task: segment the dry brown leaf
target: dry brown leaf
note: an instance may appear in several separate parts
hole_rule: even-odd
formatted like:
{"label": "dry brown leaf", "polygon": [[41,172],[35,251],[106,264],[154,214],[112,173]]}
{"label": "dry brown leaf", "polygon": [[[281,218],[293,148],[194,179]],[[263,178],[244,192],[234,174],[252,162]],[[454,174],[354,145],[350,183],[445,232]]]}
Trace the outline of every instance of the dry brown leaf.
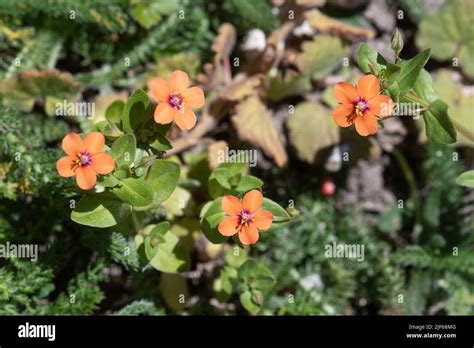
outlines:
{"label": "dry brown leaf", "polygon": [[236,105],[234,104],[240,102],[248,97],[261,95],[266,87],[265,85],[266,79],[264,75],[256,75],[248,77],[246,74],[237,74],[230,84],[225,87],[213,100],[210,104],[209,112],[214,118],[221,119]]}
{"label": "dry brown leaf", "polygon": [[311,27],[317,30],[322,33],[325,33],[333,35],[337,35],[341,37],[352,41],[356,41],[367,40],[372,39],[375,35],[374,30],[353,26],[328,16],[316,9],[305,12],[306,18]]}
{"label": "dry brown leaf", "polygon": [[204,73],[198,74],[196,81],[202,86],[205,91],[210,91],[215,89],[222,84],[228,84],[231,80],[231,69],[229,60],[229,56],[234,48],[236,41],[236,33],[235,29],[231,24],[225,23],[219,29],[219,34],[215,39],[212,46],[212,50],[216,53],[212,64],[208,63],[203,66]]}
{"label": "dry brown leaf", "polygon": [[211,48],[216,54],[216,58],[220,58],[226,56],[228,57],[232,52],[235,46],[236,40],[236,30],[232,25],[228,23],[224,23],[219,27],[218,31],[218,35],[215,39],[213,43]]}
{"label": "dry brown leaf", "polygon": [[312,7],[321,7],[325,5],[326,1],[327,0],[296,0],[296,4],[299,6],[311,8]]}
{"label": "dry brown leaf", "polygon": [[287,155],[282,143],[275,125],[272,120],[272,113],[265,106],[258,97],[253,96],[248,98],[244,101],[237,105],[236,114],[232,117],[232,121],[238,133],[240,139],[247,141],[263,149],[266,154],[274,159],[278,166],[283,167],[287,162]]}
{"label": "dry brown leaf", "polygon": [[226,141],[216,141],[209,145],[207,151],[207,159],[209,164],[209,168],[212,170],[218,167],[220,163],[218,160],[218,154],[225,149],[228,145]]}
{"label": "dry brown leaf", "polygon": [[242,74],[236,76],[230,85],[224,90],[220,93],[219,97],[223,98],[230,101],[240,101],[250,96],[254,95],[258,95],[261,90],[263,89],[265,81],[265,76],[261,75],[247,76]]}

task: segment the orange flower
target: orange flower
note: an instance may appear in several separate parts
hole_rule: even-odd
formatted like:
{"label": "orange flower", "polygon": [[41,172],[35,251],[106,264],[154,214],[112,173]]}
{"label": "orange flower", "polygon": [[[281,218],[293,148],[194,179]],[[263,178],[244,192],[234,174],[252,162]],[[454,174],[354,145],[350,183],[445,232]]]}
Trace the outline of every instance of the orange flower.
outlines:
{"label": "orange flower", "polygon": [[346,82],[337,83],[334,88],[334,97],[341,105],[333,110],[333,117],[336,124],[341,127],[348,127],[354,123],[356,130],[361,136],[367,136],[376,133],[378,129],[377,116],[384,117],[390,115],[393,107],[393,103],[390,97],[384,95],[380,95],[380,81],[373,75],[367,75],[360,78],[356,87]]}
{"label": "orange flower", "polygon": [[60,158],[57,162],[57,170],[60,176],[65,177],[71,177],[76,176],[76,183],[81,189],[86,190],[93,188],[96,182],[96,174],[100,174],[104,175],[113,171],[115,163],[109,154],[101,152],[105,144],[104,136],[98,132],[90,132],[83,141],[77,133],[69,133],[63,138],[62,147],[67,156]]}
{"label": "orange flower", "polygon": [[260,191],[253,190],[245,194],[242,201],[237,197],[230,195],[224,196],[222,200],[222,208],[225,213],[229,215],[220,222],[218,226],[218,231],[225,236],[231,236],[237,233],[242,244],[246,245],[255,244],[259,238],[259,234],[258,230],[267,230],[271,227],[273,216],[271,212],[266,210],[260,210],[263,202],[263,197]]}
{"label": "orange flower", "polygon": [[203,106],[205,102],[204,94],[201,88],[197,87],[193,87],[189,88],[189,79],[188,74],[180,70],[176,70],[171,74],[169,82],[159,77],[153,79],[148,83],[148,87],[152,94],[159,102],[154,113],[154,118],[157,123],[163,124],[167,124],[175,120],[178,127],[182,130],[190,130],[195,126],[197,119],[195,114],[192,110]]}

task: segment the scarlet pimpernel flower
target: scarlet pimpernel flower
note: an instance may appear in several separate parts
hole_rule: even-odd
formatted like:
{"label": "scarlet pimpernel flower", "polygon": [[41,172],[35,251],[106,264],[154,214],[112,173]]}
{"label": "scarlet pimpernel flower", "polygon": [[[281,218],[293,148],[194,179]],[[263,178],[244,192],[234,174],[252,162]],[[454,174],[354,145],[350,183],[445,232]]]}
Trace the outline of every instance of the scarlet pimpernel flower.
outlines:
{"label": "scarlet pimpernel flower", "polygon": [[154,115],[155,122],[162,124],[170,124],[174,119],[181,130],[190,130],[195,126],[197,119],[193,110],[202,107],[205,102],[204,94],[201,88],[197,87],[189,87],[190,84],[188,74],[179,70],[175,70],[171,75],[168,81],[159,77],[153,79],[148,83],[148,87],[152,94],[159,102],[155,110]]}
{"label": "scarlet pimpernel flower", "polygon": [[390,97],[385,95],[380,95],[380,83],[376,76],[372,75],[367,75],[360,78],[355,88],[351,83],[343,82],[337,83],[334,88],[334,97],[341,104],[333,110],[333,118],[336,124],[341,127],[348,127],[354,124],[357,132],[363,136],[371,135],[376,133],[378,129],[377,117],[385,117],[391,114],[393,103]]}
{"label": "scarlet pimpernel flower", "polygon": [[115,162],[109,154],[102,152],[105,142],[104,136],[98,132],[92,132],[87,134],[83,141],[77,133],[70,133],[65,136],[62,141],[62,147],[67,155],[59,159],[56,166],[60,176],[67,177],[76,177],[76,182],[79,187],[84,190],[88,190],[94,187],[96,183],[96,177],[98,173],[104,175],[114,171]]}
{"label": "scarlet pimpernel flower", "polygon": [[266,210],[261,210],[263,202],[263,197],[260,191],[256,190],[252,190],[245,194],[242,200],[232,195],[223,196],[221,205],[223,210],[228,216],[221,221],[218,226],[218,231],[225,236],[232,236],[237,233],[241,243],[245,245],[255,244],[259,238],[259,230],[267,230],[271,227],[273,216],[271,212]]}

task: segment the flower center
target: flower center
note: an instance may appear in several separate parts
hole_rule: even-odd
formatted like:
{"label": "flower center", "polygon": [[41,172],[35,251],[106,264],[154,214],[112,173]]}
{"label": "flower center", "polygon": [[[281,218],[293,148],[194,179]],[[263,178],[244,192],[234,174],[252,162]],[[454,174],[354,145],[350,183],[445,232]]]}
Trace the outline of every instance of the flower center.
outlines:
{"label": "flower center", "polygon": [[247,225],[251,222],[253,221],[253,214],[249,211],[244,209],[238,216],[240,220],[240,224]]}
{"label": "flower center", "polygon": [[175,109],[179,109],[178,110],[182,109],[184,100],[184,98],[180,93],[176,92],[170,94],[168,99],[168,103]]}
{"label": "flower center", "polygon": [[363,114],[369,107],[368,103],[364,98],[360,97],[358,97],[355,103],[355,112],[357,116],[363,116]]}
{"label": "flower center", "polygon": [[92,161],[91,157],[93,157],[85,150],[76,154],[77,158],[74,163],[74,166],[77,167],[81,167],[90,165]]}

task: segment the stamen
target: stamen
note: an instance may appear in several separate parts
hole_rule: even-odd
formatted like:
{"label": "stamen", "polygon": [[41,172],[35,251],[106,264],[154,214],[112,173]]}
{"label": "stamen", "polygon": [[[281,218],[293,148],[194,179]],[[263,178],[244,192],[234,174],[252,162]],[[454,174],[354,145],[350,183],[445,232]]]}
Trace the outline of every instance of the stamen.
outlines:
{"label": "stamen", "polygon": [[355,114],[358,116],[363,116],[364,112],[369,109],[369,107],[368,103],[364,98],[360,97],[358,97],[355,103]]}
{"label": "stamen", "polygon": [[168,102],[173,108],[180,110],[183,108],[184,97],[180,94],[180,93],[176,92],[169,95]]}
{"label": "stamen", "polygon": [[244,209],[239,215],[240,223],[241,225],[245,225],[248,226],[251,221],[252,223],[253,219],[253,214],[249,211]]}
{"label": "stamen", "polygon": [[77,159],[73,162],[72,169],[74,170],[78,168],[78,167],[82,167],[90,165],[92,161],[92,157],[87,151],[83,151],[76,154]]}

